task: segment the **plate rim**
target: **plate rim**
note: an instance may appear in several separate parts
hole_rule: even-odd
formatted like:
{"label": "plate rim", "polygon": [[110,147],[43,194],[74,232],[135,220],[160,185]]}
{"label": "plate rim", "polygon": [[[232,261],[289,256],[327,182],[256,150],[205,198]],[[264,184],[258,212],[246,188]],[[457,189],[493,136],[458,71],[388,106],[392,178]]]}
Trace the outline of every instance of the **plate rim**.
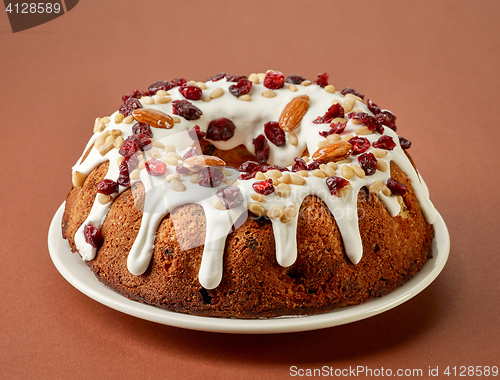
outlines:
{"label": "plate rim", "polygon": [[113,309],[138,318],[161,324],[194,330],[223,333],[246,334],[265,334],[284,333],[308,331],[337,326],[365,319],[389,310],[409,300],[421,292],[433,282],[442,271],[448,259],[450,247],[450,239],[448,230],[444,221],[439,212],[434,224],[435,234],[432,245],[432,257],[414,277],[403,285],[385,296],[372,299],[362,304],[344,307],[321,314],[260,319],[243,319],[199,316],[170,311],[135,301],[129,299],[101,283],[83,261],[77,253],[72,253],[67,241],[62,238],[61,223],[65,202],[63,202],[56,212],[50,224],[48,236],[48,243],[49,253],[53,263],[61,275],[74,287],[84,294],[98,302]]}

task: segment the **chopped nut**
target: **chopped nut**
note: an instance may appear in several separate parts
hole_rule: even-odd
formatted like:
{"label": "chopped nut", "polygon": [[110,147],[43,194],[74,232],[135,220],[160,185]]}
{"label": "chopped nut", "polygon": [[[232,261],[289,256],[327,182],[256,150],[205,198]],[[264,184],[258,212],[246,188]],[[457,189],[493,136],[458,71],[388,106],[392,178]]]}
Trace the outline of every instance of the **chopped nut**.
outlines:
{"label": "chopped nut", "polygon": [[218,87],[212,91],[209,96],[210,96],[211,99],[215,99],[221,97],[224,93],[224,89],[220,88],[222,87]]}
{"label": "chopped nut", "polygon": [[265,196],[263,194],[257,193],[253,193],[249,196],[255,201],[260,202],[264,202],[265,200]]}
{"label": "chopped nut", "polygon": [[123,120],[125,116],[123,114],[119,113],[117,113],[114,118],[114,122],[117,124],[120,124]]}
{"label": "chopped nut", "polygon": [[285,183],[279,183],[276,187],[276,192],[279,196],[283,197],[287,197],[290,193],[291,189],[289,185]]}
{"label": "chopped nut", "polygon": [[349,180],[349,179],[353,178],[354,174],[353,170],[347,165],[343,165],[341,168],[341,174],[344,178]]}
{"label": "chopped nut", "polygon": [[180,181],[175,179],[171,181],[170,182],[170,186],[172,190],[179,192],[185,191],[186,190],[186,186]]}
{"label": "chopped nut", "polygon": [[263,92],[262,93],[261,95],[267,98],[271,98],[276,96],[276,92],[273,90],[267,90]]}
{"label": "chopped nut", "polygon": [[376,168],[381,171],[384,172],[388,169],[388,165],[385,160],[379,159],[378,159],[376,164]]}
{"label": "chopped nut", "polygon": [[72,175],[72,182],[75,187],[82,187],[84,182],[86,178],[86,175],[78,171],[74,171]]}
{"label": "chopped nut", "polygon": [[351,164],[350,167],[354,173],[355,173],[357,177],[362,178],[366,177],[365,176],[365,172],[364,171],[359,165],[355,164]]}
{"label": "chopped nut", "polygon": [[298,90],[295,84],[291,83],[288,85],[288,89],[292,92],[296,92]]}
{"label": "chopped nut", "polygon": [[373,194],[376,193],[377,193],[382,190],[383,184],[384,183],[380,180],[375,180],[368,188],[369,192]]}
{"label": "chopped nut", "polygon": [[251,202],[248,207],[249,211],[256,215],[260,217],[263,217],[265,214],[265,210],[261,204],[257,202]]}
{"label": "chopped nut", "polygon": [[284,215],[285,211],[285,207],[281,206],[274,206],[267,211],[266,215],[271,219],[279,219]]}
{"label": "chopped nut", "polygon": [[112,200],[112,197],[110,195],[106,195],[101,193],[101,194],[97,195],[99,196],[97,197],[100,204],[104,205],[108,203]]}
{"label": "chopped nut", "polygon": [[330,93],[335,93],[335,87],[332,85],[328,85],[324,87],[324,90]]}
{"label": "chopped nut", "polygon": [[224,205],[221,200],[222,199],[217,198],[214,200],[213,207],[219,210],[226,210],[225,206]]}

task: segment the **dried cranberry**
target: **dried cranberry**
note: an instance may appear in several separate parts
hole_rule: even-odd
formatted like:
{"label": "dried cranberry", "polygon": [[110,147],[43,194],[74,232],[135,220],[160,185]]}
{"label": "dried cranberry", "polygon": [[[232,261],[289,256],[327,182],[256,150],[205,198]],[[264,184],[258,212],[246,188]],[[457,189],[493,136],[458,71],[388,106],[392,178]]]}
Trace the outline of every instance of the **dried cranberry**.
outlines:
{"label": "dried cranberry", "polygon": [[275,190],[272,179],[267,179],[267,180],[256,182],[252,184],[252,188],[259,194],[268,195],[274,192]]}
{"label": "dried cranberry", "polygon": [[395,123],[396,117],[389,111],[385,110],[375,116],[375,118],[379,123],[384,125],[395,131],[397,130],[396,124]]}
{"label": "dried cranberry", "polygon": [[187,120],[196,120],[200,118],[203,112],[187,100],[176,100],[172,102],[173,110],[173,114],[183,117]]}
{"label": "dried cranberry", "polygon": [[143,134],[151,138],[153,135],[151,128],[148,124],[144,123],[136,123],[132,128],[132,133],[137,135],[142,134]]}
{"label": "dried cranberry", "polygon": [[299,75],[290,75],[286,77],[285,82],[288,83],[297,84],[295,85],[300,84],[304,81],[307,80],[305,77]]}
{"label": "dried cranberry", "polygon": [[328,85],[329,74],[327,74],[326,72],[322,74],[319,74],[316,81],[314,81],[314,83],[324,88],[324,87]]}
{"label": "dried cranberry", "polygon": [[326,138],[328,136],[332,134],[341,134],[345,129],[347,125],[347,122],[343,122],[345,123],[339,123],[333,124],[335,123],[330,124],[331,129],[327,131],[322,131],[318,133],[321,135],[321,136]]}
{"label": "dried cranberry", "polygon": [[123,95],[122,97],[122,101],[124,102],[129,99],[132,98],[140,99],[143,96],[149,96],[151,95],[149,91],[143,91],[135,90],[129,95]]}
{"label": "dried cranberry", "polygon": [[352,94],[359,97],[359,98],[364,99],[364,95],[360,93],[349,87],[347,87],[341,91],[341,94],[344,95],[344,96],[348,94]]}
{"label": "dried cranberry", "polygon": [[173,83],[163,80],[155,82],[149,86],[148,90],[152,95],[156,94],[159,90],[167,91],[174,87],[175,87]]}
{"label": "dried cranberry", "polygon": [[262,165],[260,169],[261,172],[264,173],[270,170],[277,170],[281,172],[288,171],[289,171],[288,168],[277,165]]}
{"label": "dried cranberry", "polygon": [[326,179],[326,183],[330,191],[331,195],[336,195],[338,192],[340,190],[346,186],[350,184],[349,181],[341,177],[335,176],[331,176]]}
{"label": "dried cranberry", "polygon": [[104,241],[103,235],[101,233],[93,224],[89,223],[84,227],[84,233],[85,241],[92,246],[97,249],[101,247]]}
{"label": "dried cranberry", "polygon": [[198,183],[200,186],[207,187],[217,187],[221,183],[224,178],[222,171],[214,167],[208,167],[203,169],[199,172]]}
{"label": "dried cranberry", "polygon": [[255,155],[257,159],[258,162],[263,163],[267,162],[269,158],[270,152],[268,143],[266,137],[261,134],[254,139],[253,138],[253,143],[255,147]]}
{"label": "dried cranberry", "polygon": [[375,131],[379,133],[383,133],[383,127],[381,123],[374,117],[368,114],[368,113],[361,112],[355,113],[353,112],[349,114],[349,118],[360,122],[369,129]]}
{"label": "dried cranberry", "polygon": [[192,84],[184,84],[179,88],[179,92],[187,99],[192,100],[197,100],[201,99],[202,95],[202,89],[196,85]]}
{"label": "dried cranberry", "polygon": [[229,90],[234,96],[238,97],[249,93],[252,87],[252,82],[247,79],[241,79],[236,84],[229,86]]}
{"label": "dried cranberry", "polygon": [[149,174],[153,176],[161,176],[167,173],[167,164],[162,161],[152,158],[145,163],[145,167],[148,173]]}
{"label": "dried cranberry", "polygon": [[134,98],[129,98],[123,102],[118,111],[125,116],[129,116],[135,110],[143,107],[141,102],[138,99]]}
{"label": "dried cranberry", "polygon": [[376,170],[376,166],[377,160],[373,154],[374,153],[368,152],[370,153],[365,153],[359,156],[358,159],[360,166],[364,171],[367,176],[375,174]]}
{"label": "dried cranberry", "polygon": [[273,121],[266,123],[264,126],[264,131],[265,135],[269,140],[270,141],[277,146],[281,146],[285,145],[286,141],[286,139],[285,132],[279,127],[279,123],[277,122],[271,122]]}
{"label": "dried cranberry", "polygon": [[355,136],[348,141],[353,147],[352,155],[357,155],[362,153],[366,151],[370,147],[370,143],[368,139],[359,136]]}
{"label": "dried cranberry", "polygon": [[238,82],[244,79],[247,79],[247,77],[243,75],[234,75],[226,74],[226,76],[225,77],[227,82]]}
{"label": "dried cranberry", "polygon": [[400,145],[402,149],[408,149],[410,148],[412,143],[408,140],[400,136],[398,136],[399,138]]}
{"label": "dried cranberry", "polygon": [[226,209],[230,209],[235,208],[239,206],[243,203],[243,197],[240,189],[236,186],[228,186],[221,188],[216,192],[216,196],[220,198]]}
{"label": "dried cranberry", "polygon": [[247,180],[255,177],[256,176],[256,172],[252,172],[254,173],[243,173],[239,175],[238,179],[243,180]]}
{"label": "dried cranberry", "polygon": [[97,185],[97,193],[101,193],[106,195],[110,195],[114,193],[118,193],[119,189],[119,187],[118,183],[110,179],[102,179]]}
{"label": "dried cranberry", "polygon": [[191,173],[190,169],[187,168],[182,165],[178,165],[177,167],[176,165],[176,172],[179,174],[183,175],[187,175]]}
{"label": "dried cranberry", "polygon": [[274,90],[282,88],[284,86],[285,78],[283,74],[281,72],[277,71],[271,71],[267,72],[263,82],[264,86],[267,88]]}
{"label": "dried cranberry", "polygon": [[321,160],[316,160],[309,164],[308,163],[307,170],[310,171],[317,169],[323,164],[327,164],[327,161]]}
{"label": "dried cranberry", "polygon": [[197,125],[196,125],[188,131],[189,134],[192,139],[196,141],[197,140],[199,140],[205,138],[206,134],[205,132],[201,131],[199,126]]}
{"label": "dried cranberry", "polygon": [[261,164],[257,162],[253,161],[244,161],[246,162],[242,163],[238,169],[240,172],[244,172],[251,173],[259,171],[261,168]]}
{"label": "dried cranberry", "polygon": [[186,159],[199,154],[197,148],[197,147],[192,146],[194,147],[189,148],[187,152],[183,155],[183,159]]}
{"label": "dried cranberry", "polygon": [[393,150],[393,149],[396,145],[396,144],[392,138],[392,137],[386,135],[382,135],[377,141],[373,142],[372,147],[377,148],[389,150]]}
{"label": "dried cranberry", "polygon": [[135,136],[137,136],[139,147],[139,149],[144,150],[148,150],[152,148],[152,142],[149,136],[143,134],[139,134]]}
{"label": "dried cranberry", "polygon": [[126,175],[120,173],[117,179],[117,182],[120,186],[127,187],[130,185],[130,179],[128,173]]}
{"label": "dried cranberry", "polygon": [[392,194],[397,195],[395,196],[400,196],[404,195],[407,191],[407,187],[394,179],[395,178],[390,177],[387,181],[386,186],[391,190]]}
{"label": "dried cranberry", "polygon": [[344,117],[344,111],[343,107],[339,104],[338,103],[329,107],[324,116],[319,116],[312,122],[316,124],[329,123],[333,120],[333,119],[341,117],[340,118]]}
{"label": "dried cranberry", "polygon": [[373,103],[371,99],[368,99],[367,104],[368,109],[375,115],[377,115],[381,113],[382,112],[379,106],[374,103]]}
{"label": "dried cranberry", "polygon": [[206,138],[213,141],[226,141],[232,138],[234,134],[236,128],[233,122],[226,118],[221,118],[219,119],[215,119],[210,122],[208,126],[206,134]]}
{"label": "dried cranberry", "polygon": [[138,140],[137,135],[132,135],[126,138],[119,150],[119,154],[125,157],[128,157],[134,154],[140,149]]}
{"label": "dried cranberry", "polygon": [[170,82],[172,83],[174,87],[181,86],[187,83],[187,80],[184,78],[175,78]]}
{"label": "dried cranberry", "polygon": [[207,79],[207,81],[211,81],[213,82],[218,81],[224,78],[227,74],[222,72],[218,74]]}
{"label": "dried cranberry", "polygon": [[138,167],[139,163],[137,156],[134,153],[133,155],[127,156],[123,159],[119,167],[119,173],[128,176],[131,171]]}
{"label": "dried cranberry", "polygon": [[307,165],[303,159],[299,157],[295,157],[294,159],[294,163],[292,167],[292,172],[296,172],[302,170],[307,170]]}

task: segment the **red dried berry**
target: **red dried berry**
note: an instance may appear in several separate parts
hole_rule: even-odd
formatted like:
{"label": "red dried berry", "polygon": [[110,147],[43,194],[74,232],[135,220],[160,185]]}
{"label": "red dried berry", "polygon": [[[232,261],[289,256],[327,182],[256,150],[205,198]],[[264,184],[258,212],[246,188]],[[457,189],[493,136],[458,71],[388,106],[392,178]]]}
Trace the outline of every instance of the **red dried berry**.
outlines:
{"label": "red dried berry", "polygon": [[189,134],[192,139],[196,141],[196,140],[200,140],[204,138],[205,138],[206,134],[205,132],[201,131],[199,126],[197,125],[196,125],[188,131]]}
{"label": "red dried berry", "polygon": [[391,191],[393,195],[400,196],[404,195],[407,191],[407,187],[394,179],[395,178],[390,177],[387,181],[386,185]]}
{"label": "red dried berry", "polygon": [[265,87],[274,90],[279,89],[283,87],[285,82],[285,78],[283,74],[281,72],[277,71],[270,71],[268,72],[267,72],[265,77],[263,83]]}
{"label": "red dried berry", "polygon": [[344,95],[344,96],[348,94],[352,94],[359,97],[359,98],[364,99],[364,95],[360,93],[349,87],[347,87],[341,91],[341,94]]}
{"label": "red dried berry", "polygon": [[327,74],[326,72],[322,74],[319,74],[316,81],[313,82],[323,88],[328,85],[329,74]]}
{"label": "red dried berry", "polygon": [[294,163],[291,170],[293,171],[291,172],[296,172],[302,170],[307,170],[307,165],[303,159],[299,157],[295,157],[294,159]]}
{"label": "red dried berry", "polygon": [[174,78],[171,82],[174,87],[181,86],[187,83],[187,80],[184,78]]}
{"label": "red dried berry", "polygon": [[253,161],[244,161],[246,162],[242,163],[238,169],[240,172],[244,172],[251,173],[259,171],[261,168],[261,164],[257,162]]}
{"label": "red dried berry", "polygon": [[184,84],[179,88],[179,92],[187,99],[192,100],[197,100],[201,99],[202,95],[202,89],[196,85],[192,84]]}
{"label": "red dried berry", "polygon": [[139,147],[139,149],[144,150],[148,150],[152,148],[152,142],[149,136],[142,134],[141,134],[140,134],[134,136],[137,136]]}
{"label": "red dried berry", "polygon": [[264,195],[268,195],[274,192],[275,190],[272,179],[267,179],[267,180],[256,182],[252,184],[252,188],[258,193]]}
{"label": "red dried berry", "polygon": [[129,173],[137,167],[139,163],[136,155],[133,154],[125,157],[122,161],[119,167],[119,174],[117,182],[120,186],[127,187],[130,185]]}
{"label": "red dried berry", "polygon": [[332,122],[333,119],[338,118],[343,118],[344,116],[344,110],[342,106],[341,105],[337,103],[329,107],[324,116],[320,116],[316,118],[316,119],[312,122],[316,124],[328,123]]}
{"label": "red dried berry", "polygon": [[132,135],[126,138],[119,150],[119,154],[125,157],[127,157],[131,156],[137,152],[140,148],[139,145],[139,141],[137,137],[137,135]]}
{"label": "red dried berry", "polygon": [[227,82],[239,82],[240,80],[247,79],[247,77],[243,75],[234,75],[226,74],[226,76],[225,77]]}
{"label": "red dried berry", "polygon": [[140,99],[143,96],[149,96],[152,94],[148,91],[143,91],[135,90],[129,95],[123,95],[122,97],[122,101],[124,102],[129,99],[132,98]]}
{"label": "red dried berry", "polygon": [[118,193],[119,189],[119,187],[118,183],[110,179],[102,179],[97,185],[97,193],[101,193],[105,195],[110,195],[114,193]]}
{"label": "red dried berry", "polygon": [[160,90],[167,91],[174,87],[175,87],[173,83],[163,80],[155,82],[149,86],[148,90],[152,96],[153,95],[155,94]]}
{"label": "red dried berry", "polygon": [[360,154],[364,152],[370,148],[370,144],[369,140],[363,137],[357,136],[355,136],[348,141],[353,147],[352,155],[356,155]]}
{"label": "red dried berry", "polygon": [[101,247],[104,241],[103,235],[101,233],[93,224],[89,223],[84,227],[84,233],[85,241],[92,246],[97,249]]}
{"label": "red dried berry", "polygon": [[368,114],[369,113],[360,112],[356,113],[352,112],[353,113],[349,113],[349,118],[354,120],[358,120],[361,124],[365,126],[369,129],[377,132],[382,134],[383,132],[383,127],[381,123],[374,117]]}
{"label": "red dried berry", "polygon": [[247,180],[255,177],[256,176],[256,172],[252,172],[254,173],[243,173],[239,175],[238,179],[243,180]]}
{"label": "red dried berry", "polygon": [[200,118],[203,112],[187,100],[176,100],[172,102],[173,110],[173,114],[183,117],[187,120],[196,120]]}
{"label": "red dried berry", "polygon": [[375,118],[382,126],[382,124],[386,126],[395,131],[397,130],[396,124],[395,123],[396,117],[389,111],[385,110],[375,116]]}
{"label": "red dried berry", "polygon": [[359,156],[358,158],[358,162],[360,166],[364,171],[367,176],[375,174],[376,170],[376,166],[377,160],[373,153],[369,152],[370,153],[365,153]]}
{"label": "red dried berry", "polygon": [[321,136],[326,138],[328,136],[332,134],[341,134],[345,129],[347,125],[347,122],[343,122],[345,123],[339,123],[333,124],[335,123],[330,124],[331,129],[328,131],[322,131],[318,133],[321,135]]}
{"label": "red dried berry", "polygon": [[213,141],[226,141],[232,138],[234,134],[236,128],[233,122],[226,118],[221,118],[219,119],[215,119],[210,122],[208,126],[206,134],[206,138]]}
{"label": "red dried berry", "polygon": [[323,164],[327,164],[327,161],[321,160],[317,160],[307,165],[307,170],[310,171],[317,169]]}
{"label": "red dried berry", "polygon": [[218,187],[224,178],[224,175],[221,170],[214,167],[208,167],[203,169],[199,172],[198,183],[200,186],[207,187]]}
{"label": "red dried berry", "polygon": [[392,137],[386,135],[382,135],[378,140],[372,143],[373,148],[378,148],[388,150],[393,150],[396,145],[396,144],[392,138]]}
{"label": "red dried berry", "polygon": [[404,149],[408,149],[410,148],[412,144],[411,141],[408,140],[400,136],[398,136],[401,148]]}
{"label": "red dried berry", "polygon": [[286,77],[285,82],[288,83],[297,84],[295,85],[300,84],[304,81],[307,80],[305,77],[299,75],[290,75]]}
{"label": "red dried berry", "polygon": [[152,158],[145,163],[145,167],[148,173],[149,174],[153,176],[161,176],[167,173],[167,164],[162,161]]}
{"label": "red dried berry", "polygon": [[340,190],[346,186],[350,184],[351,183],[347,180],[341,177],[335,176],[331,176],[326,179],[326,183],[330,191],[331,195],[336,195],[338,192]]}
{"label": "red dried berry", "polygon": [[267,162],[269,158],[270,152],[268,143],[266,137],[261,134],[254,139],[253,138],[253,143],[255,147],[255,155],[257,159],[258,162],[263,163]]}
{"label": "red dried berry", "polygon": [[252,82],[245,78],[240,80],[235,84],[230,86],[229,90],[234,96],[238,97],[249,93],[252,87]]}
{"label": "red dried berry", "polygon": [[240,189],[236,186],[227,186],[217,190],[216,195],[219,199],[220,198],[226,209],[230,209],[235,208],[243,204],[243,197]]}
{"label": "red dried berry", "polygon": [[132,133],[138,135],[142,134],[147,136],[151,138],[153,135],[151,128],[148,124],[144,123],[136,123],[132,128]]}
{"label": "red dried berry", "polygon": [[375,115],[377,115],[381,113],[382,112],[379,106],[374,103],[373,103],[371,99],[368,99],[367,104],[368,109]]}
{"label": "red dried berry", "polygon": [[125,116],[129,116],[136,109],[143,108],[142,104],[138,99],[134,98],[129,98],[123,102],[118,111]]}
{"label": "red dried berry", "polygon": [[279,123],[277,122],[271,122],[273,121],[266,123],[264,126],[264,131],[265,135],[269,140],[270,141],[277,146],[281,146],[285,145],[286,141],[286,139],[285,132],[279,127]]}
{"label": "red dried berry", "polygon": [[128,173],[125,175],[120,173],[117,179],[117,183],[121,186],[126,188],[127,187],[130,185],[130,179]]}
{"label": "red dried berry", "polygon": [[281,172],[288,171],[289,171],[288,168],[277,165],[262,165],[260,169],[261,172],[264,173],[270,170],[277,170]]}
{"label": "red dried berry", "polygon": [[218,81],[224,78],[227,74],[222,72],[218,74],[207,79],[207,81],[211,81],[213,82]]}

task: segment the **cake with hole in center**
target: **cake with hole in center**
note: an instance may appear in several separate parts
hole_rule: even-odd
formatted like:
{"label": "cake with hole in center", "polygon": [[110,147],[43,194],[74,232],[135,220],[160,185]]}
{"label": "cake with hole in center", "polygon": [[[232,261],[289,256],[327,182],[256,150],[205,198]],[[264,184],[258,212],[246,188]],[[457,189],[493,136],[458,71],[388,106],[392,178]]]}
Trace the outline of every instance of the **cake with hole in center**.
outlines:
{"label": "cake with hole in center", "polygon": [[62,224],[63,236],[101,282],[128,298],[172,311],[203,316],[243,318],[255,318],[317,314],[385,295],[411,279],[430,259],[436,213],[425,185],[408,153],[411,143],[397,133],[395,116],[350,87],[340,91],[330,84],[326,73],[310,81],[303,77],[271,71],[238,76],[221,73],[203,82],[180,79],[154,82],[146,91],[136,91],[122,98],[122,106],[109,116],[96,119],[92,136],[72,172],[73,186],[66,200]]}

